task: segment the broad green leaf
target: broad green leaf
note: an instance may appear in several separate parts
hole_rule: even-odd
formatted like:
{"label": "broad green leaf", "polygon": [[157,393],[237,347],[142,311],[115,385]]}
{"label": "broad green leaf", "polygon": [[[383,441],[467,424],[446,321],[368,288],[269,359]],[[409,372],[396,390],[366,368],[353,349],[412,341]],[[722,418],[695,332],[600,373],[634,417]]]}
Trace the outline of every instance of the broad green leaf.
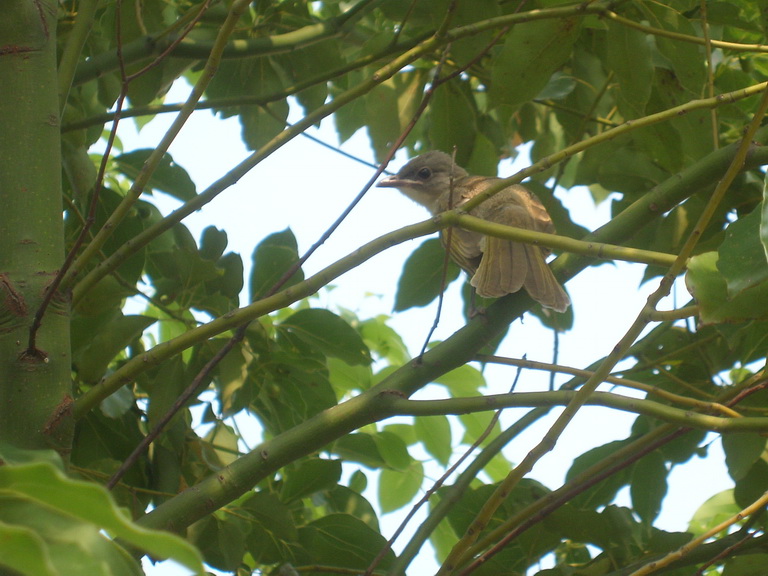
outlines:
{"label": "broad green leaf", "polygon": [[[702,97],[706,78],[706,70],[703,46],[658,35],[653,38],[661,54],[669,60],[674,71],[676,80],[695,98]],[[652,26],[678,34],[683,34],[689,36],[696,36],[696,31],[692,23],[678,11],[661,3],[643,3],[638,5],[648,17]]]}
{"label": "broad green leaf", "polygon": [[[195,185],[186,170],[175,163],[171,155],[166,152],[147,183],[148,187],[164,192],[182,201],[186,201],[195,197],[197,193]],[[117,156],[114,161],[119,171],[132,180],[137,177],[153,150],[154,149],[141,149]]]}
{"label": "broad green leaf", "polygon": [[489,434],[488,429],[493,420],[493,413],[489,411],[487,412],[478,412],[459,415],[460,420],[465,429],[465,433],[462,439],[463,444],[472,445],[479,437],[485,436],[481,446],[485,446],[502,431],[498,420],[494,423]]}
{"label": "broad green leaf", "polygon": [[477,131],[476,118],[476,109],[468,84],[457,79],[442,85],[436,90],[430,102],[429,126],[428,133],[432,149],[445,151],[449,154],[456,150],[456,163],[461,166],[467,166],[469,161]]}
{"label": "broad green leaf", "polygon": [[756,552],[758,553],[748,554],[730,557],[726,560],[723,566],[722,576],[763,576],[765,573],[765,569],[768,564],[768,554]]}
{"label": "broad green leaf", "polygon": [[449,391],[452,397],[463,397],[477,395],[486,384],[485,378],[481,372],[473,366],[466,364],[441,375],[435,379],[435,383],[444,385]]}
{"label": "broad green leaf", "polygon": [[505,40],[501,52],[493,61],[489,98],[491,108],[503,105],[514,108],[538,95],[541,90],[547,85],[551,77],[569,58],[573,44],[577,39],[581,30],[579,17],[533,21],[520,26],[515,26]]}
{"label": "broad green leaf", "polygon": [[[593,508],[610,503],[620,489],[630,481],[630,472],[625,469],[594,485],[572,500],[573,505],[584,508]],[[590,467],[599,463],[625,445],[626,441],[614,441],[587,451],[575,458],[566,475],[566,481],[571,480]]]}
{"label": "broad green leaf", "polygon": [[[281,232],[270,235],[257,245],[252,256],[253,266],[250,281],[250,299],[254,301],[265,296],[287,272],[297,264],[299,259],[297,242],[290,228]],[[290,287],[304,279],[303,271],[299,267],[288,281],[283,284],[282,288]]]}
{"label": "broad green leaf", "polygon": [[766,258],[768,258],[768,174],[764,179],[763,195],[761,205],[761,212],[759,230],[760,239]]}
{"label": "broad green leaf", "polygon": [[[284,56],[279,54],[275,59],[281,64],[282,71],[287,74],[295,84],[300,84],[310,78],[316,77],[322,72],[339,68],[345,63],[340,53],[339,42],[335,38],[318,43],[314,43],[309,47],[294,51]],[[322,82],[301,91],[296,94],[297,99],[307,114],[326,102],[328,94],[328,88],[326,83]]]}
{"label": "broad green leaf", "polygon": [[451,260],[446,258],[446,253],[439,239],[429,239],[424,242],[409,256],[404,265],[398,284],[394,307],[394,311],[402,311],[413,307],[424,306],[433,301],[448,284],[458,277],[460,268]]}
{"label": "broad green leaf", "polygon": [[386,465],[386,463],[373,436],[367,433],[358,432],[344,436],[335,441],[331,448],[332,453],[341,457],[346,461],[352,461],[360,463],[371,468],[380,468]]}
{"label": "broad green leaf", "polygon": [[413,118],[422,99],[424,87],[427,79],[427,71],[422,69],[415,69],[400,73],[377,86],[364,97],[365,105],[365,123],[377,161],[383,160],[392,145],[398,138],[403,130]]}
{"label": "broad green leaf", "polygon": [[761,211],[758,207],[748,215],[737,220],[729,225],[726,231],[725,238],[718,250],[717,268],[721,272],[727,283],[728,297],[733,298],[738,296],[742,293],[749,294],[756,290],[762,293],[768,293],[768,261],[764,247],[760,240],[760,229]]}
{"label": "broad green leaf", "polygon": [[407,18],[412,18],[418,26],[434,26],[436,23],[435,16],[439,14],[444,14],[448,10],[449,4],[449,0],[435,0],[429,3],[423,2],[418,2],[414,3],[409,0],[389,0],[383,3],[381,9],[388,18],[396,22],[399,22]]}
{"label": "broad green leaf", "polygon": [[329,378],[339,398],[350,392],[369,389],[372,384],[372,375],[370,366],[364,365],[351,365],[339,359],[332,357],[328,357],[326,362],[329,370]]}
{"label": "broad green leaf", "polygon": [[250,150],[257,150],[264,146],[285,129],[289,111],[289,105],[285,100],[269,103],[266,107],[256,106],[244,106],[240,116],[243,140]]}
{"label": "broad green leaf", "polygon": [[726,434],[722,436],[722,443],[725,454],[726,463],[730,476],[736,481],[745,478],[752,466],[761,458],[766,446],[766,438],[758,434],[744,434]]}
{"label": "broad green leaf", "polygon": [[754,502],[765,494],[768,483],[768,463],[762,459],[758,459],[749,469],[745,476],[736,482],[734,490],[734,498],[738,506],[744,508],[753,504]]}
{"label": "broad green leaf", "polygon": [[411,446],[419,442],[415,431],[415,427],[414,423],[402,423],[387,424],[382,430],[396,435],[403,440],[403,441],[407,446]]}
{"label": "broad green leaf", "polygon": [[703,534],[725,521],[735,516],[740,510],[734,499],[732,488],[715,494],[703,503],[694,514],[688,526],[689,532],[696,536]]}
{"label": "broad green leaf", "polygon": [[136,339],[140,337],[146,328],[155,323],[156,319],[143,316],[126,316],[120,315],[111,319],[107,324],[103,324],[89,345],[79,350],[73,359],[80,377],[83,381],[90,382],[96,381],[103,377],[109,364],[114,361],[116,356]]}
{"label": "broad green leaf", "polygon": [[295,467],[290,468],[285,471],[285,479],[279,496],[283,502],[290,502],[297,499],[307,497],[320,491],[330,489],[336,485],[341,475],[341,460],[312,458],[301,462]]}
{"label": "broad green leaf", "polygon": [[360,336],[349,324],[340,317],[327,310],[318,308],[301,310],[290,316],[279,325],[280,329],[289,332],[326,355],[338,358],[352,365],[366,365],[371,363],[370,352]]}
{"label": "broad green leaf", "polygon": [[607,63],[613,71],[618,82],[618,104],[624,118],[629,119],[637,118],[644,115],[647,102],[650,96],[653,79],[653,66],[647,36],[641,32],[610,20],[608,24],[607,44],[611,47],[607,52]]}
{"label": "broad green leaf", "polygon": [[[98,566],[98,556],[111,548],[115,559],[121,554],[115,546],[101,535],[101,531],[105,531],[111,535],[158,558],[173,558],[197,574],[202,574],[202,565],[195,549],[182,539],[170,533],[145,529],[133,523],[115,504],[108,493],[103,487],[87,482],[67,478],[56,468],[44,462],[30,464],[0,467],[0,489],[5,503],[0,507],[0,520],[8,524],[20,523],[34,530],[39,530],[38,519],[56,530],[57,536],[38,532],[47,547],[51,562],[61,568],[68,574],[81,573],[64,568],[76,560],[55,541],[60,538],[69,539],[68,533],[82,542],[86,546],[76,554],[87,556],[76,561]],[[102,569],[91,574],[112,574]],[[122,573],[127,574],[130,569],[126,566]],[[89,543],[94,547],[90,551],[87,547]],[[0,552],[0,558],[6,556]]]}
{"label": "broad green leaf", "polygon": [[260,491],[247,498],[240,509],[248,518],[248,533],[246,537],[246,547],[257,562],[272,563],[288,560],[292,557],[290,547],[298,540],[298,532],[293,519],[290,507],[279,500],[274,494]]}
{"label": "broad green leaf", "polygon": [[[302,527],[299,531],[299,541],[309,556],[310,564],[315,564],[364,571],[377,556],[386,544],[385,538],[359,519],[347,514],[329,514]],[[378,569],[385,570],[391,566],[395,554],[390,551],[384,555]]]}
{"label": "broad green leaf", "polygon": [[205,436],[204,441],[202,455],[205,460],[212,469],[219,470],[235,461],[239,455],[238,444],[239,437],[231,427],[219,421]]}
{"label": "broad green leaf", "polygon": [[350,514],[364,522],[374,530],[379,532],[379,523],[373,506],[357,491],[347,487],[339,485],[326,493],[325,498],[326,504],[331,512],[345,513]]}
{"label": "broad green leaf", "polygon": [[424,446],[427,452],[433,456],[443,466],[447,465],[453,452],[451,438],[451,428],[447,417],[443,416],[428,416],[415,418],[414,428],[417,436]]}
{"label": "broad green leaf", "polygon": [[736,322],[754,319],[763,319],[768,317],[768,284],[761,284],[760,286],[731,298],[728,293],[726,280],[719,271],[717,265],[719,257],[716,252],[705,252],[690,259],[685,280],[687,287],[699,306],[701,323],[705,325],[723,322]]}
{"label": "broad green leaf", "polygon": [[243,555],[246,551],[246,536],[249,527],[244,514],[231,514],[222,518],[215,515],[208,516],[191,526],[187,535],[202,553],[207,564],[220,570],[232,572],[241,564]]}
{"label": "broad green leaf", "polygon": [[386,513],[402,508],[412,501],[418,493],[424,479],[424,473],[422,463],[414,460],[406,470],[396,470],[386,469],[382,470],[379,480],[378,498],[382,511]]}
{"label": "broad green leaf", "polygon": [[[453,9],[454,13],[451,23],[456,26],[464,26],[500,15],[499,3],[495,0],[475,0],[471,2],[458,2]],[[450,46],[451,54],[460,65],[465,65],[477,57],[482,51],[487,49],[496,34],[495,30],[489,30],[482,33],[476,34],[454,41]]]}
{"label": "broad green leaf", "polygon": [[247,390],[251,397],[251,411],[257,414],[272,435],[285,431],[336,404],[338,400],[328,379],[328,375],[323,356],[276,350],[272,356],[272,361],[262,366],[250,370],[248,379]]}
{"label": "broad green leaf", "polygon": [[58,576],[59,572],[52,562],[47,550],[46,542],[33,530],[24,526],[12,525],[0,521],[0,567],[4,566],[15,570],[21,574],[48,576]]}
{"label": "broad green leaf", "polygon": [[222,257],[227,246],[228,242],[228,237],[226,231],[218,229],[214,226],[208,226],[202,232],[200,244],[200,254],[202,258],[215,261]]}
{"label": "broad green leaf", "polygon": [[378,356],[386,360],[392,365],[403,365],[411,359],[408,350],[401,337],[396,331],[386,324],[387,316],[379,316],[377,317],[361,321],[359,325],[359,330],[365,343],[372,352]]}
{"label": "broad green leaf", "polygon": [[633,508],[644,522],[650,525],[657,517],[661,509],[662,502],[667,492],[667,476],[668,472],[663,457],[657,452],[652,452],[638,461],[633,468],[630,486],[630,493],[632,500]]}
{"label": "broad green leaf", "polygon": [[374,435],[373,438],[380,453],[389,467],[399,470],[404,470],[412,466],[413,460],[408,451],[404,440],[399,436],[391,432],[383,431]]}

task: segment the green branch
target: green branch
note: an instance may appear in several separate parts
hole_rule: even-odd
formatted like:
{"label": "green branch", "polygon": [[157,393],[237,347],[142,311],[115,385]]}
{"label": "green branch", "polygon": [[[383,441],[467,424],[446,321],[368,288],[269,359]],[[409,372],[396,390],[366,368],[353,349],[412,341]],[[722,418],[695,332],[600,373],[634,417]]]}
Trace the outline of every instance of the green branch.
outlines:
{"label": "green branch", "polygon": [[[768,432],[768,417],[724,417],[698,413],[685,409],[677,408],[651,400],[634,398],[607,392],[593,392],[583,405],[600,406],[651,417],[673,424],[689,428],[709,430],[721,433],[752,432]],[[497,410],[505,408],[565,406],[572,401],[578,392],[569,390],[550,392],[522,392],[465,398],[457,398],[433,400],[411,400],[395,396],[389,407],[394,415],[415,416],[455,415]]]}
{"label": "green branch", "polygon": [[507,226],[486,221],[470,215],[453,212],[438,217],[448,225],[454,224],[462,228],[482,233],[486,235],[513,240],[529,244],[541,245],[571,253],[583,255],[598,259],[606,259],[642,263],[659,266],[670,266],[677,256],[668,254],[601,243],[577,240],[562,236]]}
{"label": "green branch", "polygon": [[[214,43],[185,38],[169,53],[173,57],[196,60],[207,60],[212,53],[219,51],[222,58],[229,59],[271,55],[289,52],[338,36],[350,25],[371,2],[371,0],[363,0],[346,12],[334,19],[306,26],[286,33],[257,38],[233,40],[220,48],[218,38]],[[155,35],[138,38],[123,45],[122,50],[123,60],[126,65],[137,63],[161,54],[175,43],[179,38],[164,31]],[[74,85],[79,85],[110,73],[118,69],[120,64],[116,52],[107,52],[95,56],[87,61],[81,63],[74,77]]]}
{"label": "green branch", "polygon": [[675,119],[696,110],[715,108],[724,104],[732,103],[757,94],[764,92],[768,86],[768,81],[748,87],[709,98],[693,100],[681,105],[637,119],[628,120],[617,126],[574,144],[544,158],[512,176],[501,181],[462,205],[461,210],[467,212],[510,185],[519,183],[526,178],[548,170],[568,158],[598,144],[610,141],[624,134],[636,129]]}
{"label": "green branch", "polygon": [[222,52],[239,19],[248,6],[247,0],[238,0],[232,4],[226,20],[219,31],[216,41],[203,70],[188,99],[175,119],[141,169],[129,191],[72,265],[62,280],[60,290],[65,293],[71,289],[80,272],[85,269],[92,259],[99,255],[104,244],[111,235],[113,230],[120,224],[140,196],[156,168],[194,110],[197,104],[220,65]]}
{"label": "green branch", "polygon": [[[430,38],[395,59],[381,68],[368,79],[338,95],[330,102],[316,109],[296,123],[283,131],[194,198],[156,224],[150,227],[123,245],[106,259],[98,264],[78,283],[73,292],[73,306],[100,280],[115,270],[128,258],[152,240],[175,225],[188,215],[198,210],[211,201],[221,192],[234,184],[264,159],[310,127],[316,124],[345,105],[365,94],[435,47],[438,41]],[[134,197],[136,191],[143,189],[149,175],[143,170],[134,182],[130,198]],[[100,235],[88,246],[89,253],[81,256],[80,260],[87,261],[95,250],[105,238]],[[191,113],[200,92],[197,84],[195,88],[195,93],[183,107],[186,112]],[[165,150],[164,144],[168,138],[164,138],[157,150]],[[119,221],[123,213],[114,218]],[[113,218],[103,228],[110,226]],[[179,122],[178,117],[174,126]]]}
{"label": "green branch", "polygon": [[402,228],[368,243],[309,278],[269,297],[257,301],[247,306],[230,312],[212,321],[189,330],[177,337],[157,345],[144,353],[126,362],[75,401],[73,412],[77,420],[124,385],[134,381],[139,374],[156,365],[200,343],[269,313],[286,307],[313,294],[344,273],[355,268],[377,254],[397,244],[438,231],[438,227],[434,219]]}
{"label": "green branch", "polygon": [[[381,420],[390,413],[389,402],[400,394],[407,396],[445,372],[471,361],[477,351],[494,338],[531,305],[531,300],[522,292],[498,300],[490,306],[486,314],[474,318],[464,327],[419,358],[395,371],[373,388],[353,399],[333,407],[260,445],[219,472],[167,501],[138,521],[145,526],[181,529],[240,496],[268,475],[273,473],[288,462],[321,449],[331,441],[363,425]],[[690,168],[657,187],[590,236],[595,241],[619,242],[632,236],[641,227],[695,191],[706,189],[717,179],[733,157],[735,146],[731,145],[712,153]],[[582,256],[567,255],[558,259],[561,277],[570,277],[588,265],[592,260]],[[749,160],[748,168],[768,163],[768,148],[756,148]],[[436,223],[423,223],[420,232],[437,229]],[[76,414],[82,414],[82,406],[76,405]],[[418,233],[419,229],[411,228],[408,233]],[[138,358],[128,364],[142,361]],[[299,289],[301,283],[290,290]]]}
{"label": "green branch", "polygon": [[92,29],[99,4],[99,0],[82,0],[79,4],[74,25],[68,37],[61,56],[57,72],[58,76],[58,89],[60,110],[62,116],[77,69],[82,50]]}

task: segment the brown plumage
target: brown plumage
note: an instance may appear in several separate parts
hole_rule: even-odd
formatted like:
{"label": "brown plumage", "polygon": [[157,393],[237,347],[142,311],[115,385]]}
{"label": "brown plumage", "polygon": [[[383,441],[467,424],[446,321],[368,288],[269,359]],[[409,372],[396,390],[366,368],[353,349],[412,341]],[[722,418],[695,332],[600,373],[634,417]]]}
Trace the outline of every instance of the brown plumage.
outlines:
{"label": "brown plumage", "polygon": [[[471,276],[470,282],[480,296],[494,298],[517,292],[524,287],[531,297],[546,307],[563,313],[569,305],[570,299],[553,275],[546,262],[546,256],[551,252],[546,248],[483,235],[483,234],[453,227],[448,248],[452,259]],[[497,183],[501,179],[470,175],[462,168],[455,164],[450,156],[440,151],[431,151],[412,159],[397,174],[379,182],[378,186],[396,188],[434,214],[458,207]],[[471,215],[492,222],[541,232],[554,233],[555,229],[549,214],[536,196],[522,185],[511,185],[470,211]],[[441,237],[445,245],[447,235],[442,233]]]}

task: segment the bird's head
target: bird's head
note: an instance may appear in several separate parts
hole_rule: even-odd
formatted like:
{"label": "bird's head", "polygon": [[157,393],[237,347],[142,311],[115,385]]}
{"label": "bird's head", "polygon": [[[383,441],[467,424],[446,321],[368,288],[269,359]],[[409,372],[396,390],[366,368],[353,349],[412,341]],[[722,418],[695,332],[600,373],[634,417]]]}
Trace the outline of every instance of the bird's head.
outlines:
{"label": "bird's head", "polygon": [[429,209],[432,214],[439,212],[438,199],[450,189],[451,181],[467,176],[467,172],[455,164],[449,155],[440,151],[430,151],[416,157],[403,166],[398,173],[380,181],[376,186],[396,188],[413,200]]}

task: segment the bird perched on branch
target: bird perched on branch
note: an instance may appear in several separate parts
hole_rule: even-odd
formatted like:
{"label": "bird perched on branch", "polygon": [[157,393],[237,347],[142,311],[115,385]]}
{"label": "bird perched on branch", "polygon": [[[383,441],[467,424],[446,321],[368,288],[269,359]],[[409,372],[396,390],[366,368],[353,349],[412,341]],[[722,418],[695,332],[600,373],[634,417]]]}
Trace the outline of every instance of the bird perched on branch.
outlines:
{"label": "bird perched on branch", "polygon": [[[517,292],[524,287],[531,297],[545,307],[564,313],[570,303],[570,299],[547,265],[546,257],[551,251],[544,247],[488,236],[481,233],[452,227],[450,235],[443,231],[441,238],[453,260],[471,276],[470,282],[480,296],[494,298]],[[430,151],[412,159],[395,175],[380,181],[377,186],[395,188],[430,211],[434,215],[461,206],[472,198],[498,183],[501,179],[479,176],[471,176],[454,162],[449,155],[439,151]],[[469,214],[490,222],[546,233],[554,233],[555,229],[550,216],[535,194],[520,185],[510,185],[471,210]]]}

